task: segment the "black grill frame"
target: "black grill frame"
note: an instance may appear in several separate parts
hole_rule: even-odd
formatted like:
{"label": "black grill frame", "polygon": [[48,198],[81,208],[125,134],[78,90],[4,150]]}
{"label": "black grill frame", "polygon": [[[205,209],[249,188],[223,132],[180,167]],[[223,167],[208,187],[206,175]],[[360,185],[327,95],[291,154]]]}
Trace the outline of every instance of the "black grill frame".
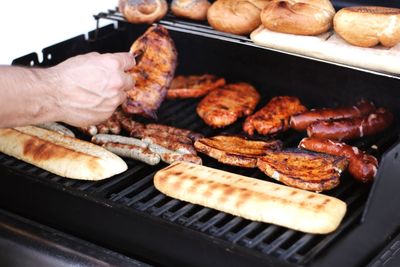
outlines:
{"label": "black grill frame", "polygon": [[[6,156],[0,158],[2,178],[0,189],[0,204],[6,208],[86,239],[130,255],[139,255],[163,264],[173,266],[206,266],[210,265],[253,266],[293,266],[304,265],[329,266],[333,262],[345,267],[365,262],[377,248],[391,236],[398,226],[399,216],[392,214],[397,207],[384,208],[383,199],[399,200],[394,191],[399,183],[393,177],[400,172],[396,155],[400,149],[400,145],[388,149],[388,145],[397,143],[399,129],[395,128],[378,137],[359,141],[357,145],[380,157],[385,164],[380,167],[378,179],[369,195],[370,189],[368,185],[358,185],[347,176],[339,188],[327,194],[335,195],[354,188],[362,193],[348,197],[348,204],[354,201],[358,204],[346,217],[339,230],[328,236],[307,235],[276,226],[252,222],[209,209],[171,199],[156,192],[150,181],[157,169],[129,160],[129,170],[123,174],[102,182],[81,182],[61,178]],[[44,49],[44,61],[39,63],[35,53],[16,60],[14,64],[29,65],[31,61],[41,66],[53,65],[72,55],[90,51],[109,52],[111,40],[113,51],[127,51],[127,46],[144,30],[143,26],[134,26],[121,23],[116,28],[109,26],[90,33],[88,40],[81,36]],[[223,130],[212,130],[199,120],[194,111],[197,100],[165,102],[160,113],[160,122],[172,125],[185,127],[211,135],[223,132],[240,132],[241,121]],[[352,76],[363,85],[366,79],[374,83],[383,82],[385,90],[400,83],[396,77],[366,73],[300,58],[294,58],[269,51],[271,59],[278,58],[293,64],[301,64],[307,68],[316,70],[315,63],[327,71],[338,71],[338,76]],[[250,171],[218,164],[205,156],[205,165],[253,176],[268,179],[257,170]],[[358,244],[365,247],[366,253],[361,253],[354,259],[337,259],[341,251],[349,253],[351,247]],[[295,146],[302,136],[293,132],[280,136],[287,146]],[[354,95],[345,99],[328,99],[327,104],[347,104],[354,100]],[[393,108],[395,100],[377,96],[378,104]],[[315,243],[312,250],[299,257],[295,252],[309,244]],[[149,211],[158,201],[165,201],[168,209],[179,207],[173,212],[167,212],[165,205]],[[196,67],[186,65],[177,70],[183,73],[195,71]],[[201,215],[210,217],[206,223],[197,223],[193,220]],[[137,201],[153,193],[150,203]],[[365,93],[375,100],[376,93],[369,88]],[[292,243],[284,254],[279,245]],[[252,231],[260,232],[251,239],[244,237]],[[242,70],[244,79],[253,75],[250,71]],[[261,90],[264,99],[260,106],[271,96]],[[372,144],[378,144],[379,152],[371,149]],[[362,242],[372,238],[377,238],[368,245]],[[382,230],[382,223],[389,219],[390,223]],[[182,216],[188,212],[192,214],[185,220]],[[237,233],[232,232],[238,224],[240,229]],[[255,84],[260,83],[260,77],[255,77]],[[262,240],[270,240],[268,244],[261,244]],[[188,53],[181,49],[184,58]],[[182,48],[188,45],[182,41]],[[50,61],[47,54],[53,54]],[[348,91],[340,94],[348,96]],[[363,238],[360,233],[368,233]],[[387,150],[386,156],[380,154]],[[231,43],[238,43],[235,38]],[[227,47],[233,44],[226,42]],[[142,189],[136,192],[135,187]]]}

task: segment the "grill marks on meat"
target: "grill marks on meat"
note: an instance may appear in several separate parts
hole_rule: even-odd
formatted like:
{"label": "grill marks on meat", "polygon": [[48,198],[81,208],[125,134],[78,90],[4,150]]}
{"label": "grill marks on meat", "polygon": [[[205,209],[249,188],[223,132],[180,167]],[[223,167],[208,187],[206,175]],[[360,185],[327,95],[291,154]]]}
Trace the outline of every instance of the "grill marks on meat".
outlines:
{"label": "grill marks on meat", "polygon": [[167,99],[188,98],[198,98],[203,96],[207,94],[211,91],[215,89],[225,85],[225,79],[217,77],[213,75],[205,74],[203,75],[177,76],[173,80],[170,87],[167,92]]}
{"label": "grill marks on meat", "polygon": [[246,138],[238,136],[226,136],[222,135],[208,138],[203,138],[196,141],[194,145],[197,151],[216,159],[220,162],[230,165],[244,167],[253,168],[257,166],[257,158],[266,154],[266,151],[281,149],[282,143],[277,140],[265,141],[247,140]]}
{"label": "grill marks on meat", "polygon": [[306,152],[299,150],[287,150],[285,151],[268,151],[265,156],[258,158],[257,164],[260,170],[267,174],[270,177],[290,186],[307,190],[318,191],[330,190],[338,185],[341,172],[347,167],[348,162],[346,158],[324,154],[310,152]]}
{"label": "grill marks on meat", "polygon": [[268,104],[252,115],[247,117],[243,125],[243,130],[249,134],[249,135],[253,135],[255,131],[263,135],[272,134],[285,131],[289,129],[289,121],[291,116],[305,111],[307,110],[305,106],[303,106],[298,98],[291,96],[279,96],[271,99]]}
{"label": "grill marks on meat", "polygon": [[156,118],[156,111],[159,107],[167,94],[167,89],[170,85],[176,68],[177,60],[177,54],[173,40],[170,37],[167,30],[161,26],[152,26],[140,38],[135,41],[131,47],[130,52],[136,56],[140,56],[136,66],[130,72],[135,81],[135,86],[127,92],[127,101],[123,104],[123,108],[126,113],[137,114],[147,117]]}
{"label": "grill marks on meat", "polygon": [[200,102],[197,108],[197,112],[207,125],[217,128],[224,127],[233,123],[240,117],[250,115],[254,110],[259,100],[260,96],[254,87],[246,83],[237,83],[235,84],[230,84],[212,91]]}
{"label": "grill marks on meat", "polygon": [[362,99],[355,105],[351,107],[327,108],[315,109],[308,111],[292,116],[290,120],[290,124],[292,128],[298,131],[305,131],[309,125],[316,121],[333,120],[349,118],[353,118],[363,116],[371,113],[375,111],[375,107],[373,103]]}

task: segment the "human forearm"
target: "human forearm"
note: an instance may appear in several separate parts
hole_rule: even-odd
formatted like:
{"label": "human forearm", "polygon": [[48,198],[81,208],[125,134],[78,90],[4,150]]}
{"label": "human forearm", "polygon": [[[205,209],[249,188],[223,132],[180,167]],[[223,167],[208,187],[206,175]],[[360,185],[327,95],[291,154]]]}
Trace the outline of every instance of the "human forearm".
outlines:
{"label": "human forearm", "polygon": [[18,126],[32,124],[40,123],[48,121],[56,121],[60,119],[60,110],[57,103],[57,99],[54,97],[57,84],[57,74],[51,69],[27,68],[20,67],[0,66],[0,127]]}

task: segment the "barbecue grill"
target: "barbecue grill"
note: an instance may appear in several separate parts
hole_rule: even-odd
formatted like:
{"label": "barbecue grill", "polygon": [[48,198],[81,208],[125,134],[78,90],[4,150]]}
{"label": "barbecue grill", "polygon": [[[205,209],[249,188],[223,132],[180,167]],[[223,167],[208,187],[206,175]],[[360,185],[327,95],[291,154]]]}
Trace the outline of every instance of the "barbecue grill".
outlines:
{"label": "barbecue grill", "polygon": [[[150,166],[134,160],[126,160],[129,170],[104,181],[94,182],[72,180],[63,178],[11,157],[0,153],[0,207],[73,236],[132,258],[139,258],[150,264],[168,266],[367,266],[389,266],[396,263],[396,254],[400,245],[397,236],[400,224],[400,197],[398,193],[400,186],[400,145],[398,120],[400,116],[400,76],[357,68],[261,47],[254,44],[247,38],[215,31],[205,24],[189,22],[169,15],[159,23],[168,28],[178,50],[178,63],[177,74],[196,74],[211,73],[226,78],[228,82],[249,82],[257,88],[262,97],[257,109],[266,104],[271,97],[281,95],[293,95],[299,97],[307,107],[331,107],[352,104],[363,97],[374,101],[376,105],[390,109],[397,119],[391,128],[378,135],[360,139],[352,143],[378,158],[381,164],[374,184],[362,184],[354,180],[346,173],[342,176],[340,186],[325,193],[347,202],[348,210],[339,228],[333,233],[326,235],[307,234],[275,225],[251,221],[208,208],[167,197],[154,188],[152,180],[155,173],[166,165]],[[72,56],[92,51],[105,52],[128,51],[131,43],[146,30],[147,26],[128,24],[115,9],[94,16],[97,20],[111,19],[113,24],[43,49],[43,62],[39,62],[37,54],[33,53],[14,60],[13,64],[29,66],[52,66]],[[190,129],[209,136],[225,133],[241,133],[243,119],[224,129],[211,129],[196,114],[197,100],[175,100],[164,102],[158,112],[158,123]],[[244,175],[275,182],[257,169],[248,169],[224,165],[201,154],[204,165]],[[283,141],[285,147],[295,147],[305,134],[289,131],[275,137]],[[78,137],[89,140],[77,132]]]}

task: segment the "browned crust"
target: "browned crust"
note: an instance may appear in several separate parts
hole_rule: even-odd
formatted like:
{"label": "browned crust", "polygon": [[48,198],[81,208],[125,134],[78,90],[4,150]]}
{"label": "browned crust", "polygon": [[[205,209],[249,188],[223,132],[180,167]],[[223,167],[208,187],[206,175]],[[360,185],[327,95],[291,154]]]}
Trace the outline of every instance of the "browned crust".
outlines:
{"label": "browned crust", "polygon": [[171,4],[171,10],[175,16],[191,19],[194,20],[206,20],[207,16],[207,12],[211,4],[209,1],[205,0],[173,0]]}
{"label": "browned crust", "polygon": [[226,83],[224,78],[219,78],[213,75],[205,74],[204,75],[176,76],[173,80],[170,87],[167,92],[167,99],[188,98],[198,98],[203,96],[207,94],[211,91],[215,89],[225,85]]}
{"label": "browned crust", "polygon": [[285,151],[270,151],[263,157],[258,158],[257,166],[269,176],[287,185],[307,190],[318,191],[330,190],[339,184],[340,173],[347,167],[348,161],[343,157],[333,156],[319,153],[305,152],[298,150],[289,150]]}
{"label": "browned crust", "polygon": [[400,9],[396,8],[387,7],[375,6],[356,6],[352,7],[347,7],[342,9],[344,10],[357,13],[375,14],[390,15],[400,15]]}
{"label": "browned crust", "polygon": [[133,55],[140,57],[137,64],[130,72],[135,81],[135,87],[127,92],[127,100],[122,106],[125,112],[131,114],[138,114],[147,117],[156,118],[156,111],[163,101],[167,93],[167,89],[170,85],[176,69],[177,61],[177,54],[173,40],[171,39],[167,30],[161,25],[151,27],[138,39],[133,44],[130,51]]}

